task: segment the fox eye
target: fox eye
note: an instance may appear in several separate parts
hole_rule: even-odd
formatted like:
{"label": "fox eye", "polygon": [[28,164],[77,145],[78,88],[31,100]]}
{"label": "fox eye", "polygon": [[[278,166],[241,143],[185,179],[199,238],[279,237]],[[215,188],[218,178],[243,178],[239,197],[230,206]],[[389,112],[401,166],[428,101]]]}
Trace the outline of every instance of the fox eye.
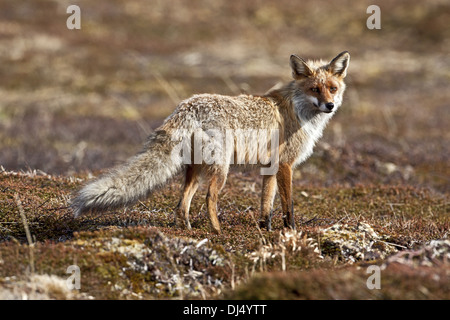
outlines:
{"label": "fox eye", "polygon": [[310,89],[312,90],[311,91],[316,93],[319,92],[319,88],[315,87],[314,87]]}
{"label": "fox eye", "polygon": [[330,87],[330,92],[333,93],[337,91],[337,87]]}

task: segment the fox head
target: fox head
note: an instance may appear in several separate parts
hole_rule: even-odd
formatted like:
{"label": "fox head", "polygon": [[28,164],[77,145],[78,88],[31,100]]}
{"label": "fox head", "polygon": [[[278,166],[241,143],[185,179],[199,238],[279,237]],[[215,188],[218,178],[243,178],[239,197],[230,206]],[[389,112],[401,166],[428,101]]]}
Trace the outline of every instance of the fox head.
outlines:
{"label": "fox head", "polygon": [[349,52],[345,51],[338,55],[328,63],[321,61],[306,61],[296,55],[291,55],[290,59],[290,63],[292,70],[292,74],[295,81],[295,86],[301,91],[301,95],[297,97],[301,102],[302,105],[309,104],[314,110],[326,113],[330,113],[336,110],[342,103],[342,99],[345,88],[345,84],[343,80],[347,73],[347,69],[349,65],[350,57]]}

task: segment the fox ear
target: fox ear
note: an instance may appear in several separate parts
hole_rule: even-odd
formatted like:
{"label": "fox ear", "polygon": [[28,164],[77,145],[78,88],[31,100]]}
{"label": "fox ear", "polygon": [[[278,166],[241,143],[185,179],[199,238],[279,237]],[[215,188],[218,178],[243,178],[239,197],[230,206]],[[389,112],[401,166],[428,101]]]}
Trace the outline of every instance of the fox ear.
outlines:
{"label": "fox ear", "polygon": [[328,67],[331,72],[335,75],[339,76],[343,78],[346,76],[349,63],[350,59],[350,55],[346,50],[338,55],[330,62]]}
{"label": "fox ear", "polygon": [[296,55],[291,55],[290,60],[290,65],[292,69],[292,74],[293,78],[297,80],[302,78],[311,76],[314,72],[312,70],[304,60]]}

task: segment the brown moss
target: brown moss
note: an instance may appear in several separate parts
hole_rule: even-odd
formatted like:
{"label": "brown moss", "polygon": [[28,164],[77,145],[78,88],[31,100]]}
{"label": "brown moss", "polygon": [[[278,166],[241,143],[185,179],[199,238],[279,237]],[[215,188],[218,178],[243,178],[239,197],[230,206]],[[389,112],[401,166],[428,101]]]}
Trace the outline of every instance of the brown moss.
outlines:
{"label": "brown moss", "polygon": [[333,270],[314,270],[302,272],[273,273],[264,273],[254,277],[250,280],[233,291],[229,291],[224,295],[225,299],[249,300],[289,300],[300,299],[304,300],[335,299],[394,299],[398,300],[413,299],[438,299],[447,300],[450,296],[450,291],[447,285],[449,268],[444,266],[437,269],[429,268],[415,269],[396,265],[381,271],[381,284],[380,289],[369,289],[366,284],[369,276],[373,273],[366,273],[366,268],[353,267]]}

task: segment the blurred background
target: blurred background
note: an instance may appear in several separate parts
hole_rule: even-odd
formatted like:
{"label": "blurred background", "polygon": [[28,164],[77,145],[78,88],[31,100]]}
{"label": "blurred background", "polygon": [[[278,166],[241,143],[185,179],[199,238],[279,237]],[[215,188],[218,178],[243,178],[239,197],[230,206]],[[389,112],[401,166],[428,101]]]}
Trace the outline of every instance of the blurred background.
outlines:
{"label": "blurred background", "polygon": [[[294,53],[306,58],[319,58],[330,60],[341,51],[349,50],[351,58],[344,104],[328,127],[313,156],[295,174],[296,184],[328,185],[385,184],[408,184],[428,187],[438,192],[449,193],[449,163],[450,1],[328,1],[250,0],[246,1],[208,0],[98,0],[94,1],[2,0],[0,4],[0,164],[6,170],[41,170],[50,174],[72,175],[98,171],[119,163],[139,151],[147,135],[160,125],[180,101],[196,93],[215,93],[233,95],[242,93],[263,94],[278,82],[290,80],[289,56]],[[381,8],[381,29],[369,30],[366,25],[367,7],[375,3]],[[66,22],[70,15],[65,11],[70,4],[81,7],[81,30],[68,30]]]}

